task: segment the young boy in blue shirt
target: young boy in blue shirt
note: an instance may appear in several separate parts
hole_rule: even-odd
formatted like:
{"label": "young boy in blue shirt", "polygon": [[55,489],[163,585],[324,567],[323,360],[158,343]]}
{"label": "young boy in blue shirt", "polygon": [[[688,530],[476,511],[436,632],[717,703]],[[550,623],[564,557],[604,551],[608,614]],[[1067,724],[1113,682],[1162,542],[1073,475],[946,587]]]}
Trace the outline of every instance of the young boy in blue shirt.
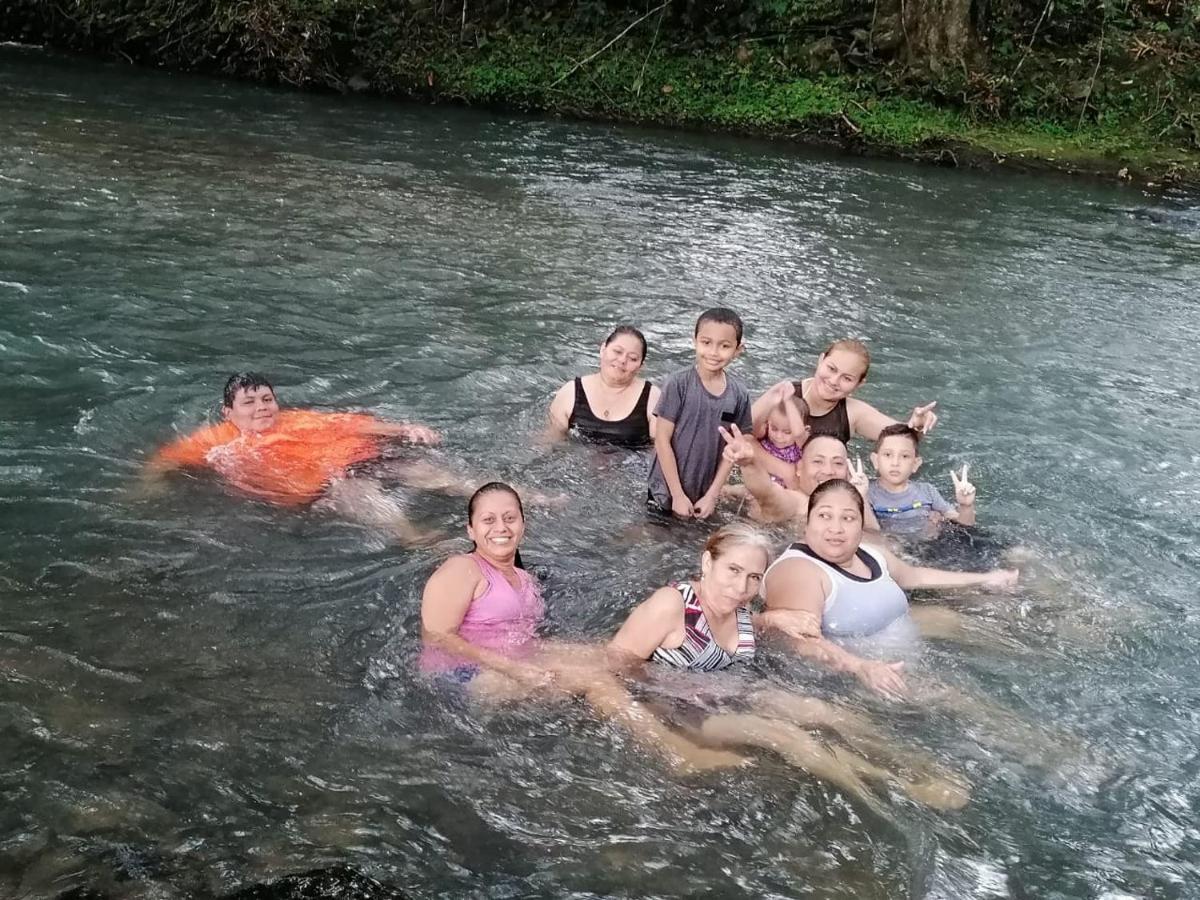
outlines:
{"label": "young boy in blue shirt", "polygon": [[883,428],[870,459],[879,477],[870,481],[867,498],[884,532],[916,533],[926,530],[931,523],[947,520],[970,526],[975,524],[975,487],[968,480],[968,466],[964,464],[961,475],[952,471],[957,506],[948,503],[932,483],[910,480],[922,464],[918,447],[921,434],[907,425],[898,423]]}
{"label": "young boy in blue shirt", "polygon": [[660,510],[682,518],[708,519],[733,466],[723,456],[724,443],[718,429],[734,424],[744,431],[751,430],[751,400],[745,384],[725,370],[743,349],[743,322],[734,311],[720,307],[707,310],[698,319],[694,334],[696,365],[670,376],[662,386],[656,414],[655,457],[648,480],[648,503]]}

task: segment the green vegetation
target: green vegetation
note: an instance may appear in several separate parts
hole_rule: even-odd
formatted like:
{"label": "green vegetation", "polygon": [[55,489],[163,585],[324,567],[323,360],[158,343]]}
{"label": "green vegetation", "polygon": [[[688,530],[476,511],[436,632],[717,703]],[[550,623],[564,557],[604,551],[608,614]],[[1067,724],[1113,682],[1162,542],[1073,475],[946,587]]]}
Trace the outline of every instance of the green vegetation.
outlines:
{"label": "green vegetation", "polygon": [[695,0],[667,0],[660,6],[598,0],[489,0],[65,0],[62,4],[17,0],[0,9],[0,37],[122,57],[137,63],[334,90],[366,90],[430,100],[494,105],[588,117],[763,133],[836,143],[861,151],[893,153],[951,164],[977,164],[1005,160],[1116,175],[1200,182],[1200,0],[730,0],[703,4]]}

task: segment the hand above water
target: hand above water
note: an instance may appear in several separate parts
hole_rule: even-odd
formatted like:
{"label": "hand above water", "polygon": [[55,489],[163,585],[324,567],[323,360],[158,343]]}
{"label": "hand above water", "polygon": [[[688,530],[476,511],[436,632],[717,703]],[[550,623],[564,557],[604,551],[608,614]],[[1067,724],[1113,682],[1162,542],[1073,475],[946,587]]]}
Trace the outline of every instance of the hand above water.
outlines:
{"label": "hand above water", "polygon": [[968,479],[969,464],[964,463],[960,476],[952,469],[950,473],[955,489],[956,504],[961,507],[969,507],[974,505],[976,497],[976,488]]}
{"label": "hand above water", "polygon": [[723,458],[735,465],[744,465],[753,462],[755,455],[754,444],[750,436],[743,434],[736,424],[731,424],[728,429],[721,427],[719,432],[726,445],[723,451]]}
{"label": "hand above water", "polygon": [[931,432],[938,420],[938,416],[934,411],[938,401],[934,401],[928,404],[916,406],[911,413],[907,424],[914,429],[924,434]]}
{"label": "hand above water", "polygon": [[869,480],[865,472],[864,465],[860,457],[856,457],[854,463],[848,464],[848,472],[847,479],[850,483],[862,496],[865,501],[869,487]]}

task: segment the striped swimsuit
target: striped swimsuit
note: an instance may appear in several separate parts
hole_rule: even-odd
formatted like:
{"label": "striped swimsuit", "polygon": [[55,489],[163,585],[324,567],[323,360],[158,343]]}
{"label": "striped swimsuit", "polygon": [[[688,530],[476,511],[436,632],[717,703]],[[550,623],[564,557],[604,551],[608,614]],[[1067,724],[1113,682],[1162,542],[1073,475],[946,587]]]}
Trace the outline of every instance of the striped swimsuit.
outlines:
{"label": "striped swimsuit", "polygon": [[682,594],[684,601],[685,635],[683,643],[677,648],[658,647],[650,659],[676,668],[700,671],[711,671],[723,669],[739,661],[745,662],[754,658],[756,644],[751,614],[745,607],[739,607],[736,611],[738,634],[738,644],[735,652],[731,655],[713,638],[710,629],[692,585],[686,581],[672,584]]}

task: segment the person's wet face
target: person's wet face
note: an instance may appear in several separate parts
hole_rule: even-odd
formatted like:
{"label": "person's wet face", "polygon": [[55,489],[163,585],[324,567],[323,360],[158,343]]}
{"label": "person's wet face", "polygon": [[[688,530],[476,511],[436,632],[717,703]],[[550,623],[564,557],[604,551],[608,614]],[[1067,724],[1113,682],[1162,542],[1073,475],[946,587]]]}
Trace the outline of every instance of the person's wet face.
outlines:
{"label": "person's wet face", "polygon": [[694,342],[698,369],[703,375],[714,376],[722,372],[736,357],[741,349],[736,328],[730,324],[713,321],[702,321],[696,332]]}
{"label": "person's wet face", "polygon": [[909,481],[911,477],[920,467],[922,460],[912,439],[906,435],[891,435],[882,439],[877,450],[871,454],[871,459],[880,481],[887,489],[896,490],[904,487]]}
{"label": "person's wet face", "polygon": [[477,552],[488,558],[503,561],[514,559],[525,530],[525,525],[520,504],[516,496],[506,491],[490,491],[479,496],[475,503],[473,513],[467,527],[468,534],[475,544]]}
{"label": "person's wet face", "polygon": [[632,335],[620,334],[601,347],[600,356],[600,370],[606,381],[616,386],[622,386],[630,383],[641,369],[644,361],[644,351],[641,341]]}
{"label": "person's wet face", "polygon": [[822,401],[834,403],[850,395],[862,382],[866,369],[866,364],[862,357],[855,353],[844,349],[835,349],[820,357],[814,376],[814,383],[817,395]]}
{"label": "person's wet face", "polygon": [[847,478],[849,473],[846,445],[837,438],[832,436],[822,435],[811,440],[804,446],[804,454],[797,466],[797,474],[800,490],[810,495],[817,485],[834,478]]}
{"label": "person's wet face", "polygon": [[863,522],[860,501],[851,486],[846,485],[824,492],[809,510],[805,532],[805,541],[816,554],[829,561],[840,565],[852,559],[860,546],[863,529]]}
{"label": "person's wet face", "polygon": [[223,417],[232,423],[243,433],[259,433],[267,431],[274,426],[278,418],[279,408],[273,391],[269,386],[242,388],[235,393],[232,405],[222,407]]}
{"label": "person's wet face", "polygon": [[702,584],[704,601],[715,613],[728,614],[738,607],[750,602],[757,594],[769,561],[766,553],[762,548],[752,544],[736,544],[726,547],[718,557],[707,551],[702,555]]}
{"label": "person's wet face", "polygon": [[792,430],[788,415],[783,410],[775,409],[770,414],[767,421],[767,437],[773,445],[781,448],[801,444],[807,439],[808,433],[807,428],[798,434]]}

